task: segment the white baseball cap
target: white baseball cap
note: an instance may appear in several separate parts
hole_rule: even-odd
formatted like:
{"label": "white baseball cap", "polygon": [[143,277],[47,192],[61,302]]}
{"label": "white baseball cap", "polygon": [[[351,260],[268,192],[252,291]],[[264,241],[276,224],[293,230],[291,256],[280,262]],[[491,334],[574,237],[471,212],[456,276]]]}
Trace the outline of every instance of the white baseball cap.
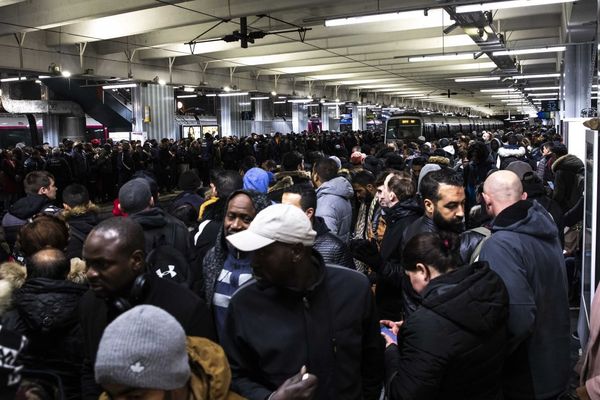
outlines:
{"label": "white baseball cap", "polygon": [[254,251],[267,246],[275,242],[279,242],[291,244],[301,243],[305,246],[311,246],[314,244],[316,233],[312,228],[311,222],[301,209],[292,205],[276,204],[268,207],[259,212],[246,230],[225,237],[233,246],[242,251],[247,252]]}

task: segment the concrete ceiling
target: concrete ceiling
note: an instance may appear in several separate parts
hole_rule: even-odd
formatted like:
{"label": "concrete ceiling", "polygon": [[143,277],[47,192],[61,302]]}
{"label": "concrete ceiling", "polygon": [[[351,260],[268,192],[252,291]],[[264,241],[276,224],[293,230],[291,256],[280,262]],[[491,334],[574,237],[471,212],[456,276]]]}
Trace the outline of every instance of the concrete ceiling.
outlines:
{"label": "concrete ceiling", "polygon": [[[484,113],[497,113],[518,108],[480,89],[508,88],[514,80],[487,82],[455,82],[455,78],[479,76],[506,76],[486,54],[476,59],[423,62],[408,62],[410,56],[479,52],[480,48],[468,34],[467,28],[459,27],[446,35],[442,31],[454,23],[444,7],[478,3],[472,0],[348,0],[344,2],[280,0],[196,0],[192,1],[160,0],[0,0],[0,54],[0,70],[14,74],[15,70],[45,72],[49,63],[56,63],[88,79],[103,77],[149,80],[158,75],[175,84],[205,85],[215,88],[231,83],[244,90],[271,91],[277,85],[277,91],[307,95],[337,97],[344,100],[368,99],[381,102],[467,108]],[[595,40],[584,33],[596,31],[596,0],[580,0],[570,3],[494,10],[491,5],[493,30],[504,35],[506,49],[526,49]],[[524,75],[559,72],[564,53],[555,52],[515,56]],[[238,42],[227,43],[218,39],[240,29],[240,17],[246,16],[250,31],[260,30],[270,32],[301,27],[310,28],[303,42],[298,32],[270,34],[243,49]],[[403,19],[330,27],[324,26],[327,19],[398,11],[418,11]],[[557,86],[557,79],[530,79],[526,86]],[[203,34],[198,40],[216,40],[197,43],[193,49],[186,43]]]}

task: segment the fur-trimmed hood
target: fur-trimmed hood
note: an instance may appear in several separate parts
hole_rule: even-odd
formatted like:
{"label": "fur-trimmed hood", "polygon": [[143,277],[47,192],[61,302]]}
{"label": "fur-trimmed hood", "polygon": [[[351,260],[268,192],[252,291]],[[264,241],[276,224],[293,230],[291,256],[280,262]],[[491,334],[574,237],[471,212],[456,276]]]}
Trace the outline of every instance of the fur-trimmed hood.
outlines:
{"label": "fur-trimmed hood", "polygon": [[430,156],[427,161],[427,163],[434,164],[447,167],[450,166],[450,159],[446,157],[438,156]]}
{"label": "fur-trimmed hood", "polygon": [[526,152],[526,151],[525,147],[521,146],[504,146],[498,149],[498,156],[503,158],[510,157],[521,157],[525,156]]}
{"label": "fur-trimmed hood", "polygon": [[571,154],[567,154],[556,159],[552,165],[552,171],[555,173],[560,170],[567,171],[574,173],[580,173],[584,168],[584,163],[577,157]]}

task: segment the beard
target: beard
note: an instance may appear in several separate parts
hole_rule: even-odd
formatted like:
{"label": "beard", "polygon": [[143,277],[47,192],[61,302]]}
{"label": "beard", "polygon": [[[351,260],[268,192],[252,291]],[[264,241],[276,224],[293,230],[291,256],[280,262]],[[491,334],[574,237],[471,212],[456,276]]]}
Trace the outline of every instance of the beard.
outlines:
{"label": "beard", "polygon": [[435,209],[433,215],[433,221],[435,225],[439,230],[452,232],[458,234],[462,233],[465,229],[464,221],[463,218],[458,219],[454,219],[449,221],[443,218],[441,214]]}

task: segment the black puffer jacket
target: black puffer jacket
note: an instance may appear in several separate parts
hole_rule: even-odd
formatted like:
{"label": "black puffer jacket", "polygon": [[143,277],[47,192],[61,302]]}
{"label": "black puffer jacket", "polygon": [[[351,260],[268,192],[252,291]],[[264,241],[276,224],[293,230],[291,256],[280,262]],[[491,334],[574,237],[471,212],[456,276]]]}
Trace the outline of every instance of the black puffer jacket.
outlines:
{"label": "black puffer jacket", "polygon": [[398,339],[398,346],[392,345],[385,350],[386,372],[389,398],[395,400],[403,399],[424,400],[444,399],[479,400],[502,398],[502,369],[507,347],[508,294],[500,277],[482,261],[458,269],[433,279],[423,292],[422,306],[408,318],[402,327]]}
{"label": "black puffer jacket", "polygon": [[314,217],[315,219],[313,227],[317,234],[313,248],[320,253],[327,264],[333,264],[343,266],[352,269],[356,269],[353,257],[347,245],[340,239],[331,233],[322,218],[318,217]]}
{"label": "black puffer jacket", "polygon": [[552,167],[555,177],[555,185],[553,198],[560,206],[563,212],[566,212],[575,206],[582,194],[584,189],[583,178],[583,174],[584,164],[579,158],[568,153],[567,155],[560,157],[553,163]]}
{"label": "black puffer jacket", "polygon": [[400,320],[406,315],[407,310],[416,308],[415,296],[411,293],[412,289],[401,265],[401,257],[406,229],[422,215],[423,211],[415,199],[411,198],[398,203],[392,207],[385,210],[384,218],[386,222],[386,228],[381,245],[381,256],[384,262],[377,271],[377,279],[376,302],[379,315],[381,319]]}
{"label": "black puffer jacket", "polygon": [[147,255],[153,248],[164,244],[172,246],[185,255],[190,255],[191,242],[191,238],[187,229],[184,223],[157,207],[151,208],[128,216],[141,225],[144,231],[146,250]]}
{"label": "black puffer jacket", "polygon": [[13,248],[18,232],[22,226],[26,223],[28,219],[39,213],[56,214],[62,210],[54,206],[51,202],[49,198],[43,195],[33,194],[27,194],[26,197],[20,199],[10,206],[9,212],[5,214],[2,220],[2,225],[4,229],[7,243]]}
{"label": "black puffer jacket", "polygon": [[2,326],[25,335],[30,342],[22,355],[22,360],[25,368],[45,371],[56,374],[61,378],[68,399],[81,399],[80,382],[80,377],[83,360],[83,339],[78,318],[79,300],[88,288],[68,281],[60,281],[43,278],[36,278],[27,281],[21,288],[16,290],[13,295],[13,303],[14,309],[3,315]]}
{"label": "black puffer jacket", "polygon": [[89,233],[100,221],[96,212],[89,212],[81,215],[73,215],[69,217],[67,221],[69,226],[69,239],[66,254],[69,259],[75,257],[82,258],[82,250],[84,241]]}

